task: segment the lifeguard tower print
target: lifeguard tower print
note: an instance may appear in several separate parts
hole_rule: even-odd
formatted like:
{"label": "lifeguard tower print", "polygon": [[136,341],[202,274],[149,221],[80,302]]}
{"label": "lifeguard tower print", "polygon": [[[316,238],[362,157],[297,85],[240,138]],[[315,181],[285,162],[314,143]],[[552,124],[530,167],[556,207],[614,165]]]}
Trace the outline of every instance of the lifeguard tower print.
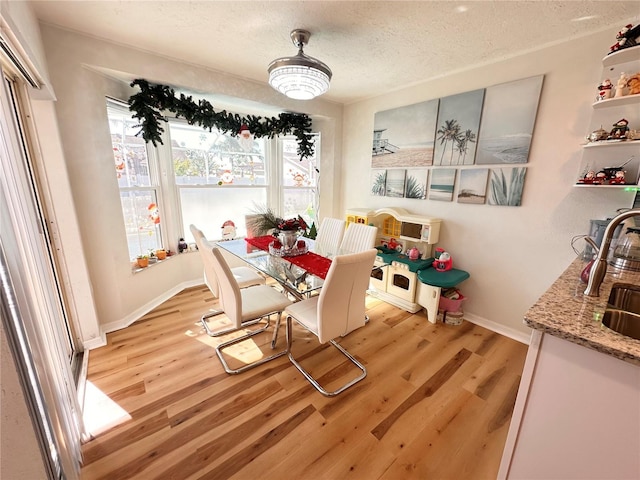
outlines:
{"label": "lifeguard tower print", "polygon": [[376,113],[374,119],[373,141],[372,148],[372,168],[415,167],[424,167],[433,165],[433,155],[439,100],[435,99],[407,106],[397,108]]}
{"label": "lifeguard tower print", "polygon": [[382,137],[383,132],[387,129],[381,129],[379,130],[374,130],[373,149],[373,155],[383,155],[389,153],[395,153],[400,149],[396,146],[390,143],[388,139]]}

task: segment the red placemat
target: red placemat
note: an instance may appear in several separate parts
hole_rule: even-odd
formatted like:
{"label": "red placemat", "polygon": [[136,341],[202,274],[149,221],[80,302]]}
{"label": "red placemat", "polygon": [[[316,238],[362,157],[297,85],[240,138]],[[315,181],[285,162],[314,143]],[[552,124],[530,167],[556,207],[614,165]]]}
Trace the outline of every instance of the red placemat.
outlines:
{"label": "red placemat", "polygon": [[[305,253],[307,254],[288,257],[283,257],[290,262],[304,269],[310,273],[319,277],[325,279],[331,264],[331,259],[324,257],[312,252]],[[262,237],[245,238],[245,242],[262,250],[269,251],[269,244],[274,240],[274,236],[260,236]]]}

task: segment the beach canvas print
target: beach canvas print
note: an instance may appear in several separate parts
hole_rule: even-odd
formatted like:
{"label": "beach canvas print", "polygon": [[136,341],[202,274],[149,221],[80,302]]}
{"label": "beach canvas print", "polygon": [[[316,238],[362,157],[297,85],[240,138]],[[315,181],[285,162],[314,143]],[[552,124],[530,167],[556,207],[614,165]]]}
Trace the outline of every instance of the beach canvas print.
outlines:
{"label": "beach canvas print", "polygon": [[487,182],[489,170],[485,168],[480,169],[467,169],[461,170],[457,199],[458,203],[485,204]]}
{"label": "beach canvas print", "polygon": [[434,153],[434,165],[474,165],[476,145],[482,111],[484,95],[484,89],[473,91],[447,97],[440,99]]}
{"label": "beach canvas print", "polygon": [[448,201],[452,201],[456,174],[456,169],[452,168],[447,168],[443,169],[433,169],[431,172],[428,198],[431,200]]}
{"label": "beach canvas print", "polygon": [[371,173],[371,195],[378,196],[384,196],[386,191],[386,170],[377,169],[373,169]]}
{"label": "beach canvas print", "polygon": [[490,87],[486,89],[481,128],[478,141],[476,157],[476,164],[516,164],[528,162],[529,152],[544,75],[540,75],[516,81]]}
{"label": "beach canvas print", "polygon": [[386,183],[385,196],[392,197],[403,197],[404,195],[405,178],[406,170],[387,170],[386,175]]}
{"label": "beach canvas print", "polygon": [[521,204],[524,182],[526,171],[526,167],[517,167],[515,168],[503,168],[491,169],[491,174],[489,183],[488,202],[490,205],[513,206],[520,206]]}
{"label": "beach canvas print", "polygon": [[439,99],[435,99],[411,105],[388,110],[376,113],[374,119],[374,131],[372,151],[372,168],[415,167],[431,166],[433,162],[433,152]]}
{"label": "beach canvas print", "polygon": [[426,199],[427,186],[428,170],[426,169],[408,169],[406,172],[405,191],[404,198],[421,199]]}

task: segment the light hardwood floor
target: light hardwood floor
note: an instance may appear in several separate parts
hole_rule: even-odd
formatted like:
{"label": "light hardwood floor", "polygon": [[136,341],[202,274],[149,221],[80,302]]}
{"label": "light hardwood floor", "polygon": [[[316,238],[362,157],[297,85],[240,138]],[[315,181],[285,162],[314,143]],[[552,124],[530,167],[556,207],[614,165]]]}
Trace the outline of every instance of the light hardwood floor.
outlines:
{"label": "light hardwood floor", "polygon": [[[108,345],[89,352],[88,382],[125,411],[129,419],[96,435],[84,444],[83,479],[280,479],[385,479],[495,479],[525,359],[527,346],[465,321],[459,326],[428,323],[423,313],[411,314],[368,296],[369,324],[342,339],[341,344],[368,367],[366,379],[334,399],[321,396],[284,357],[239,375],[226,375],[213,348],[220,340],[206,336],[199,320],[201,315],[218,304],[205,286],[185,290],[129,327],[107,335]],[[293,353],[328,386],[357,373],[332,346],[320,346],[314,336],[295,326]],[[267,351],[270,337],[265,334],[230,353],[241,362]],[[284,326],[277,347],[285,347]]]}

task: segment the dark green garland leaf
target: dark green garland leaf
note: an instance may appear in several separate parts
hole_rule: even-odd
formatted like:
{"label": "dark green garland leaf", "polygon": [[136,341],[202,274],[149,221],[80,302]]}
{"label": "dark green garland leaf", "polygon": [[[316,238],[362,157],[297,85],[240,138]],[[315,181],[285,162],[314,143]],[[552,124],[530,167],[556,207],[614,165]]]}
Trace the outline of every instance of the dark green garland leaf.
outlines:
{"label": "dark green garland leaf", "polygon": [[189,124],[200,126],[210,131],[215,128],[227,134],[238,136],[242,124],[246,124],[256,138],[272,138],[276,136],[290,134],[296,137],[298,144],[297,152],[301,159],[312,157],[314,153],[313,138],[311,134],[311,120],[306,114],[288,113],[282,113],[277,117],[264,118],[252,115],[245,117],[225,111],[216,112],[210,102],[201,98],[196,104],[191,96],[180,95],[176,97],[174,89],[168,86],[151,84],[143,79],[136,79],[129,85],[140,87],[140,92],[131,96],[129,100],[130,105],[129,110],[133,112],[132,118],[139,120],[137,127],[141,128],[140,133],[146,142],[152,142],[154,146],[162,142],[161,135],[164,130],[160,123],[167,121],[161,112],[168,111],[185,119]]}

